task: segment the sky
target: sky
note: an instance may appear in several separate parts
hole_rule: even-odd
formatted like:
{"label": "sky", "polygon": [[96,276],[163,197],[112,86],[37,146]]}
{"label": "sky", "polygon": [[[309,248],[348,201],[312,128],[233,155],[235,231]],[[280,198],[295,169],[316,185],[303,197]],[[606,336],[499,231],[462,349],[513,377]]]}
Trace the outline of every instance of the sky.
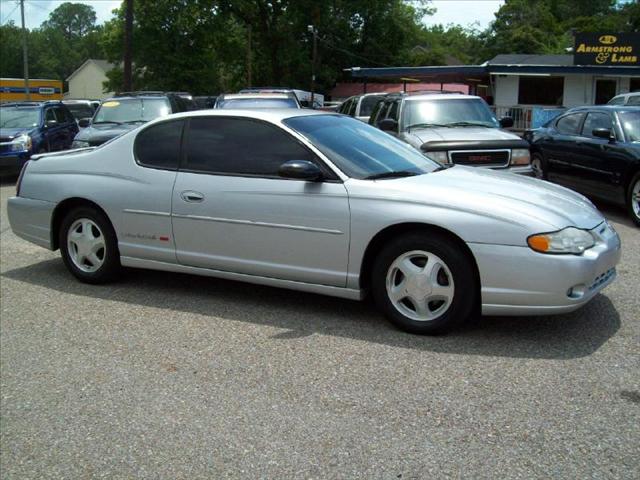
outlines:
{"label": "sky", "polygon": [[[440,23],[446,25],[451,23],[466,26],[477,22],[479,28],[486,28],[493,19],[493,15],[504,1],[500,0],[433,0],[431,5],[438,10],[434,15],[425,18],[425,24],[430,25]],[[25,19],[27,27],[31,29],[37,27],[48,18],[49,13],[62,3],[73,0],[25,0]],[[81,1],[75,0],[74,3],[83,3],[91,5],[96,11],[98,23],[102,23],[110,18],[112,10],[120,5],[121,0],[91,0]],[[0,0],[0,22],[4,24],[12,19],[16,25],[20,25],[20,9],[16,0]]]}

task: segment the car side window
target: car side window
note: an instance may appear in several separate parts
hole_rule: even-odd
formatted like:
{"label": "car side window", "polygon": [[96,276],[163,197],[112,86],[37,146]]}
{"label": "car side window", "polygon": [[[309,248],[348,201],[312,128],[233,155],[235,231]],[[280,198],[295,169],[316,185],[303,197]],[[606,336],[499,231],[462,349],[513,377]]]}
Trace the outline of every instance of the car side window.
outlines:
{"label": "car side window", "polygon": [[379,100],[375,105],[371,113],[369,124],[374,125],[378,124],[377,123],[383,108],[385,106],[385,102],[383,100]]}
{"label": "car side window", "polygon": [[54,112],[54,110],[53,108],[49,108],[45,110],[45,122],[54,121],[58,121]]}
{"label": "car side window", "polygon": [[283,163],[292,160],[305,160],[315,162],[321,169],[325,170],[324,166],[318,164],[315,155],[294,138],[279,128],[260,121],[240,118],[208,117],[197,117],[190,119],[188,133],[185,146],[186,156],[182,169],[190,171],[215,173],[230,175],[250,175],[266,177],[278,177],[278,170]]}
{"label": "car side window", "polygon": [[349,109],[347,113],[350,116],[355,116],[357,104],[358,104],[358,98],[355,98],[351,100],[351,104],[349,105]]}
{"label": "car side window", "polygon": [[620,105],[624,104],[624,97],[615,97],[609,101],[608,104],[611,105]]}
{"label": "car side window", "polygon": [[348,99],[341,105],[340,109],[340,113],[345,114],[347,114],[349,109],[352,102],[352,99]]}
{"label": "car side window", "polygon": [[591,112],[587,114],[582,130],[582,136],[592,137],[594,129],[602,128],[612,130],[612,122],[610,117],[608,114],[600,112]]}
{"label": "car side window", "polygon": [[556,128],[560,133],[568,135],[575,135],[578,133],[580,125],[583,115],[582,113],[574,113],[576,114],[571,114],[561,117],[556,123]]}
{"label": "car side window", "polygon": [[634,95],[636,96],[632,96],[628,97],[627,105],[640,105],[640,95]]}
{"label": "car side window", "polygon": [[394,101],[391,105],[387,114],[387,118],[389,118],[398,121],[399,101]]}
{"label": "car side window", "polygon": [[143,129],[137,136],[135,140],[134,153],[136,160],[142,166],[161,169],[177,170],[180,158],[180,151],[184,122],[183,120],[170,121],[162,122]]}

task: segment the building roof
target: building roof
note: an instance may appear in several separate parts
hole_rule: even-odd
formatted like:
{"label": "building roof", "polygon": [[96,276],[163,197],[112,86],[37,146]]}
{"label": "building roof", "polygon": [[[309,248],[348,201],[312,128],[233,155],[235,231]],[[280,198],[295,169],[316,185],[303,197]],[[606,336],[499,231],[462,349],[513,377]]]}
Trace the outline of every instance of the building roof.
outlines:
{"label": "building roof", "polygon": [[521,54],[500,54],[487,62],[488,65],[513,65],[558,66],[573,66],[573,55],[543,55]]}
{"label": "building roof", "polygon": [[69,81],[82,70],[90,63],[92,63],[102,70],[106,74],[107,72],[115,67],[115,65],[105,60],[99,59],[88,59],[83,63],[70,75],[64,80]]}
{"label": "building roof", "polygon": [[509,54],[507,55],[499,55],[481,65],[437,66],[409,67],[389,67],[381,68],[355,67],[345,70],[350,71],[352,78],[388,78],[411,77],[418,79],[428,79],[439,82],[451,82],[482,81],[490,75],[522,75],[535,74],[554,75],[577,74],[629,76],[638,76],[639,67],[629,66],[589,65],[573,65],[573,55],[537,55]]}

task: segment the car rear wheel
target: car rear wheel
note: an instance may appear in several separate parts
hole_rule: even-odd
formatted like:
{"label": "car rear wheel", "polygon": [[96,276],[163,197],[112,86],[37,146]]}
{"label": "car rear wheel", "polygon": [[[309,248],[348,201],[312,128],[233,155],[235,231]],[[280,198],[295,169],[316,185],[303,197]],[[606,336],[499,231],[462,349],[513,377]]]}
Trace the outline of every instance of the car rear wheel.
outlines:
{"label": "car rear wheel", "polygon": [[432,235],[424,233],[407,235],[388,244],[377,257],[372,273],[372,292],[377,305],[396,326],[408,332],[422,334],[436,334],[445,332],[467,319],[472,313],[476,299],[476,288],[473,268],[466,255],[461,252],[450,239],[442,235]]}
{"label": "car rear wheel", "polygon": [[59,234],[59,243],[63,260],[69,271],[81,281],[95,284],[108,282],[116,277],[120,269],[120,263],[116,237],[111,224],[104,214],[92,207],[79,207],[68,213],[62,222]]}
{"label": "car rear wheel", "polygon": [[627,197],[627,203],[630,215],[634,222],[640,227],[640,173],[638,173],[631,181]]}
{"label": "car rear wheel", "polygon": [[531,167],[534,174],[535,178],[546,180],[547,176],[544,159],[540,153],[534,153],[531,160]]}

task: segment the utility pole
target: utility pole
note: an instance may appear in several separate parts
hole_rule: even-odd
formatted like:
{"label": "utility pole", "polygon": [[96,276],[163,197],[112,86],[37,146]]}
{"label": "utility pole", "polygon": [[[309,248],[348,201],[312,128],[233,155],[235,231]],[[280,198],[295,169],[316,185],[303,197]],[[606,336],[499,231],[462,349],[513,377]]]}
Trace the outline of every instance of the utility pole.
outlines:
{"label": "utility pole", "polygon": [[316,68],[317,46],[317,30],[314,25],[308,25],[308,31],[313,34],[313,42],[312,65],[311,88],[311,103],[310,107],[313,108],[314,106],[315,86],[316,76]]}
{"label": "utility pole", "polygon": [[27,101],[30,101],[29,73],[28,66],[28,55],[27,36],[27,32],[25,26],[24,4],[24,0],[20,0],[22,35],[23,58],[24,74],[24,86],[26,98]]}
{"label": "utility pole", "polygon": [[250,88],[252,87],[252,27],[249,23],[248,28],[248,33],[247,46],[248,44],[247,53],[247,87]]}
{"label": "utility pole", "polygon": [[123,91],[133,91],[132,80],[132,47],[133,13],[133,0],[126,0],[125,21],[124,52],[124,68]]}

